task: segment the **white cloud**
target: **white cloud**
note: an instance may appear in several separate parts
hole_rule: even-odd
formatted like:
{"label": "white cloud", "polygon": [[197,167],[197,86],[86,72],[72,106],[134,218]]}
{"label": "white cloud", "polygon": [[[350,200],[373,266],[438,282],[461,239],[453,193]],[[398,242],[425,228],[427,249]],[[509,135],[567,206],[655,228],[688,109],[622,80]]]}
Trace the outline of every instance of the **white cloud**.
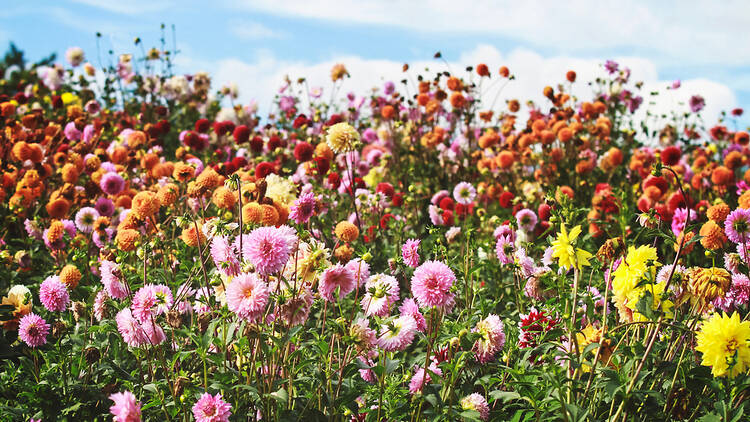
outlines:
{"label": "white cloud", "polygon": [[285,38],[287,35],[284,31],[275,30],[259,22],[247,21],[231,21],[229,25],[233,34],[242,39],[248,40],[271,39]]}
{"label": "white cloud", "polygon": [[[244,103],[255,98],[262,110],[267,110],[287,74],[293,81],[300,77],[306,77],[310,87],[320,85],[324,87],[324,99],[330,95],[330,69],[336,63],[344,63],[351,75],[342,85],[339,98],[351,91],[363,96],[374,87],[382,87],[383,82],[389,80],[397,82],[405,78],[400,61],[366,59],[356,56],[339,56],[329,60],[313,63],[282,60],[269,51],[260,51],[252,63],[233,58],[219,61],[212,70],[217,86],[234,82],[240,88],[240,98]],[[515,98],[523,102],[530,99],[539,104],[549,105],[543,97],[542,90],[545,85],[555,86],[565,80],[565,73],[569,70],[575,70],[579,81],[573,85],[572,94],[583,99],[590,98],[593,89],[586,83],[606,74],[600,60],[564,56],[544,57],[529,49],[516,49],[504,54],[493,46],[480,45],[447,64],[439,60],[410,62],[410,72],[414,81],[414,75],[421,72],[427,76],[433,72],[422,72],[426,68],[435,71],[449,70],[461,73],[467,65],[486,63],[496,78],[499,66],[507,65],[516,78],[504,87],[498,100],[496,108],[506,100]],[[692,95],[699,94],[707,100],[703,118],[709,124],[714,122],[721,110],[728,110],[738,105],[733,92],[725,85],[705,79],[683,80],[681,89],[667,92],[666,87],[671,85],[672,81],[660,80],[656,66],[652,61],[638,57],[620,57],[614,59],[631,70],[631,81],[644,81],[641,93],[645,99],[641,113],[645,113],[646,108],[657,114],[673,110],[687,111],[687,101]],[[486,89],[493,83],[484,81],[482,100],[488,108],[501,84],[495,84],[492,89]],[[662,91],[661,95],[652,98],[647,94],[654,90]],[[414,87],[410,85],[409,91],[414,94]]]}
{"label": "white cloud", "polygon": [[176,2],[169,0],[137,0],[115,1],[87,0],[73,0],[74,2],[101,9],[109,12],[128,15],[138,15],[148,13],[159,12],[175,6]]}
{"label": "white cloud", "polygon": [[750,62],[750,3],[742,0],[707,2],[698,0],[653,2],[609,0],[578,0],[551,2],[538,0],[518,1],[474,0],[464,4],[450,0],[415,0],[405,1],[349,0],[230,0],[235,7],[281,16],[306,18],[352,24],[367,24],[395,26],[418,31],[441,33],[491,34],[526,42],[540,48],[580,52],[621,47],[634,48],[648,52],[657,59],[690,63],[720,63],[745,64]]}

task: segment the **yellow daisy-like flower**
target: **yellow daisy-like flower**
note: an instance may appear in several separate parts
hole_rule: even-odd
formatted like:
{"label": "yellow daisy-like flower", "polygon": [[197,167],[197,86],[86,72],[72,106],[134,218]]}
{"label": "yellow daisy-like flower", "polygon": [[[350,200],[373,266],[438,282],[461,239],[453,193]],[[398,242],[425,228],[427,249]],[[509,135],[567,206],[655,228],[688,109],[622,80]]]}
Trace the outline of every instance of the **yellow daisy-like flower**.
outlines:
{"label": "yellow daisy-like flower", "polygon": [[696,349],[703,354],[701,365],[710,366],[713,376],[718,377],[729,376],[730,378],[747,371],[750,366],[750,321],[741,322],[739,314],[735,312],[731,317],[725,313],[721,314],[717,313],[711,316],[709,320],[703,323],[700,332],[696,335],[697,343]]}
{"label": "yellow daisy-like flower", "polygon": [[590,265],[589,260],[592,254],[580,248],[576,249],[573,244],[581,232],[581,226],[576,226],[568,233],[564,224],[563,224],[556,240],[552,242],[553,252],[552,257],[557,258],[559,262],[560,267],[567,269],[572,268],[580,269],[582,267]]}
{"label": "yellow daisy-like flower", "polygon": [[630,246],[624,261],[618,267],[613,274],[614,277],[612,283],[615,292],[626,296],[634,289],[641,279],[647,272],[649,263],[657,260],[657,250],[653,247],[644,245],[637,248]]}
{"label": "yellow daisy-like flower", "polygon": [[328,130],[327,139],[327,143],[332,150],[336,153],[346,153],[354,150],[360,139],[360,135],[352,126],[345,122],[333,124]]}

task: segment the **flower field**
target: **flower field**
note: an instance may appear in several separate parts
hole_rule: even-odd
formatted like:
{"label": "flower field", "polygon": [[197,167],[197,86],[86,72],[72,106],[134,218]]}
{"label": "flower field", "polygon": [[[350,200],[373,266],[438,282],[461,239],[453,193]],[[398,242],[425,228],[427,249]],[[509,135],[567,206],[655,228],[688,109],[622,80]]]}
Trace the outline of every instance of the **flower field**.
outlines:
{"label": "flower field", "polygon": [[[218,86],[206,72],[184,75],[173,72],[174,51],[153,48],[140,55],[116,55],[111,65],[96,68],[80,48],[70,48],[62,62],[24,63],[15,49],[0,64],[0,220],[0,325],[0,420],[231,421],[496,421],[748,420],[750,369],[750,135],[736,124],[743,109],[727,110],[718,121],[704,121],[700,93],[666,113],[650,113],[650,98],[681,89],[679,80],[657,93],[643,91],[626,66],[607,60],[598,80],[580,81],[573,68],[556,80],[538,81],[543,102],[505,97],[501,87],[515,83],[513,69],[476,63],[453,73],[438,56],[431,70],[403,68],[403,81],[389,81],[366,92],[347,92],[341,88],[351,75],[343,62],[330,69],[331,90],[310,88],[326,81],[287,79],[268,109],[240,102],[232,86]],[[591,94],[581,99],[572,88],[589,84]]]}

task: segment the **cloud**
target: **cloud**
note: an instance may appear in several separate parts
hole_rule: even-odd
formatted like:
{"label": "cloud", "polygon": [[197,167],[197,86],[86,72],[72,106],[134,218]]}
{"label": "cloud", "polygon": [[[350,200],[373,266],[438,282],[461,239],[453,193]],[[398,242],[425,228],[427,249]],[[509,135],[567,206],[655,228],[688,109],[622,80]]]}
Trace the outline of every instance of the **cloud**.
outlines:
{"label": "cloud", "polygon": [[[305,76],[310,87],[324,86],[324,99],[331,93],[330,68],[337,63],[344,63],[351,75],[342,85],[339,97],[351,91],[359,95],[365,95],[374,87],[381,87],[386,80],[397,82],[405,78],[402,68],[403,63],[390,60],[367,59],[357,56],[338,56],[328,60],[316,62],[291,61],[277,58],[271,51],[259,51],[252,63],[234,58],[219,61],[212,70],[218,86],[235,82],[239,88],[241,101],[257,100],[261,110],[268,111],[273,99],[287,75],[293,80]],[[545,85],[555,86],[565,80],[565,73],[569,70],[576,70],[579,82],[573,84],[570,92],[579,98],[590,99],[594,89],[586,83],[606,74],[600,60],[561,56],[545,57],[530,49],[515,49],[505,53],[490,45],[479,45],[447,63],[435,60],[410,62],[412,82],[416,73],[430,74],[434,71],[448,70],[459,73],[464,72],[465,66],[486,62],[494,75],[493,79],[482,83],[482,100],[485,107],[489,107],[502,84],[490,82],[497,80],[497,69],[502,65],[507,65],[516,77],[499,91],[496,109],[508,99],[518,99],[523,103],[529,99],[540,105],[550,106],[541,93]],[[681,89],[666,91],[673,81],[659,79],[657,67],[652,61],[639,57],[620,57],[614,59],[631,70],[631,81],[643,81],[644,102],[637,119],[644,119],[646,108],[656,115],[674,110],[687,111],[687,102],[691,95],[700,94],[706,99],[706,107],[703,113],[704,119],[709,124],[715,121],[721,110],[728,110],[737,106],[737,101],[731,89],[720,83],[705,79],[683,80]],[[662,93],[652,98],[649,93],[657,90]],[[414,86],[409,86],[410,93],[414,93]],[[427,67],[431,72],[422,72]]]}
{"label": "cloud", "polygon": [[678,60],[688,63],[720,63],[741,65],[750,63],[750,3],[740,0],[720,2],[687,1],[677,2],[673,1],[657,2],[606,0],[574,0],[561,2],[476,0],[465,4],[451,0],[413,0],[400,2],[373,0],[288,0],[281,2],[273,0],[230,0],[234,7],[294,18],[304,18],[348,24],[386,25],[431,33],[443,33],[490,34],[528,43],[533,47],[561,52],[586,52],[616,48],[639,49],[660,60]]}
{"label": "cloud", "polygon": [[273,39],[286,38],[287,34],[284,32],[275,30],[259,22],[247,21],[240,21],[234,20],[229,22],[230,31],[236,36],[241,39],[248,40]]}
{"label": "cloud", "polygon": [[147,13],[161,12],[172,7],[176,6],[176,2],[169,0],[138,0],[116,1],[84,0],[72,0],[77,3],[101,9],[111,13],[129,15],[139,15]]}

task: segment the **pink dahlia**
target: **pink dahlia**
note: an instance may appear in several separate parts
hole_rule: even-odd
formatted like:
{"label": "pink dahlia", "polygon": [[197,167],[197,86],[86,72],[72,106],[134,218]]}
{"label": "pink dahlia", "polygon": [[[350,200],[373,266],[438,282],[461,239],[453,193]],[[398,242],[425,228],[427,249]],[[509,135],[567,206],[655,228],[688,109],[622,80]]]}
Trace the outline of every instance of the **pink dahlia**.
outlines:
{"label": "pink dahlia", "polygon": [[153,288],[153,285],[146,285],[142,287],[134,294],[132,302],[132,315],[140,322],[150,321],[155,314],[155,310],[157,303],[156,293]]}
{"label": "pink dahlia", "polygon": [[75,216],[75,224],[78,229],[79,230],[84,233],[91,233],[93,230],[94,223],[100,216],[99,212],[95,208],[89,207],[84,207],[77,212]]}
{"label": "pink dahlia", "polygon": [[246,257],[254,266],[257,272],[262,275],[269,275],[281,271],[288,260],[291,250],[287,233],[275,227],[260,227],[252,231],[248,234],[247,238],[243,238],[243,257]]}
{"label": "pink dahlia", "polygon": [[367,316],[374,315],[384,317],[388,315],[390,310],[390,306],[399,299],[399,287],[398,282],[394,277],[383,274],[375,274],[370,277],[366,284],[366,291],[361,300],[361,306]]}
{"label": "pink dahlia", "polygon": [[141,422],[141,406],[134,395],[129,391],[124,391],[124,392],[112,394],[108,398],[115,403],[110,408],[110,413],[114,416],[113,420],[116,422]]}
{"label": "pink dahlia", "polygon": [[115,299],[125,299],[128,295],[128,288],[121,282],[122,274],[117,263],[105,260],[100,263],[99,271],[101,276],[101,280],[109,296]]}
{"label": "pink dahlia", "polygon": [[100,182],[100,186],[103,192],[109,195],[116,195],[124,189],[125,185],[125,181],[118,173],[114,172],[108,172],[101,178]]}
{"label": "pink dahlia", "polygon": [[39,347],[47,343],[46,336],[48,335],[50,328],[46,321],[39,316],[33,313],[29,313],[20,319],[18,328],[19,338],[30,347]]}
{"label": "pink dahlia", "polygon": [[416,334],[416,324],[413,318],[408,315],[403,315],[381,326],[380,335],[377,340],[379,346],[386,351],[398,351],[403,350],[411,344]]}
{"label": "pink dahlia", "polygon": [[227,304],[229,309],[237,314],[239,318],[252,322],[260,318],[267,304],[269,294],[268,287],[253,273],[243,273],[234,278],[227,288],[226,294]]}
{"label": "pink dahlia", "polygon": [[415,270],[411,282],[411,291],[413,295],[422,307],[444,306],[447,303],[450,295],[450,290],[456,278],[452,270],[444,263],[437,261],[426,261]]}
{"label": "pink dahlia", "polygon": [[497,315],[491,314],[488,317],[478,323],[472,330],[472,332],[479,333],[481,337],[474,343],[473,350],[477,361],[481,363],[485,363],[493,359],[497,353],[503,348],[505,341],[504,325]]}
{"label": "pink dahlia", "polygon": [[424,385],[428,384],[432,381],[431,377],[430,372],[442,377],[442,370],[433,362],[429,365],[429,370],[427,373],[421,366],[417,369],[414,375],[411,379],[409,385],[409,392],[413,395],[417,393],[422,393]]}
{"label": "pink dahlia", "polygon": [[93,307],[94,311],[94,315],[97,321],[101,321],[105,318],[107,309],[106,301],[109,299],[109,295],[108,295],[106,290],[100,290],[97,294],[95,298]]}
{"label": "pink dahlia", "polygon": [[523,209],[518,211],[515,216],[519,227],[528,232],[532,232],[537,223],[538,219],[536,215],[533,210],[527,209]]}
{"label": "pink dahlia", "polygon": [[725,231],[728,238],[733,242],[739,244],[747,243],[750,239],[750,210],[741,208],[738,208],[731,212],[727,217],[725,221]]}
{"label": "pink dahlia", "polygon": [[419,256],[418,251],[421,240],[417,239],[408,239],[402,247],[402,257],[405,264],[411,267],[416,268],[419,264]]}
{"label": "pink dahlia", "polygon": [[125,308],[116,315],[115,319],[117,324],[118,330],[126,343],[132,347],[140,347],[147,343],[149,340],[145,331],[138,321],[133,316],[129,308]]}
{"label": "pink dahlia", "polygon": [[456,185],[453,191],[453,196],[456,201],[460,204],[467,205],[471,204],[475,198],[477,193],[475,188],[471,184],[467,182],[461,182]]}
{"label": "pink dahlia", "polygon": [[235,246],[229,242],[226,236],[217,236],[213,238],[210,247],[210,252],[213,260],[217,268],[222,274],[229,276],[234,276],[240,273],[240,264]]}
{"label": "pink dahlia", "polygon": [[354,275],[347,267],[337,264],[326,269],[323,273],[320,280],[319,287],[320,294],[328,301],[331,302],[335,301],[334,293],[338,290],[338,298],[342,298],[355,289],[355,282]]}
{"label": "pink dahlia", "polygon": [[64,283],[60,281],[59,276],[55,275],[49,277],[42,282],[39,292],[40,300],[46,309],[53,312],[60,311],[58,312],[65,311],[70,301],[68,290]]}
{"label": "pink dahlia", "polygon": [[424,317],[421,313],[417,304],[413,298],[406,298],[403,302],[399,309],[400,314],[412,316],[415,320],[416,326],[417,331],[422,332],[426,331],[426,321]]}
{"label": "pink dahlia", "polygon": [[301,193],[299,197],[290,208],[289,219],[298,224],[304,224],[314,215],[315,207],[315,195],[311,192]]}
{"label": "pink dahlia", "polygon": [[206,392],[202,394],[198,401],[193,405],[192,410],[193,414],[197,422],[228,422],[231,415],[231,405],[223,400],[222,396],[219,392],[214,396]]}
{"label": "pink dahlia", "polygon": [[370,268],[368,263],[364,261],[359,258],[356,258],[349,261],[345,266],[346,268],[354,274],[355,280],[356,288],[358,288],[365,284],[368,279],[370,275]]}
{"label": "pink dahlia", "polygon": [[486,421],[489,417],[489,408],[486,400],[483,396],[478,393],[473,393],[461,399],[460,403],[463,410],[473,410],[478,412],[481,420]]}
{"label": "pink dahlia", "polygon": [[513,264],[513,259],[514,245],[510,238],[506,235],[502,235],[497,239],[496,246],[496,255],[499,261],[503,264]]}
{"label": "pink dahlia", "polygon": [[365,318],[359,318],[351,325],[349,334],[353,339],[359,350],[368,350],[377,344],[377,336],[375,330],[369,327],[369,320]]}

